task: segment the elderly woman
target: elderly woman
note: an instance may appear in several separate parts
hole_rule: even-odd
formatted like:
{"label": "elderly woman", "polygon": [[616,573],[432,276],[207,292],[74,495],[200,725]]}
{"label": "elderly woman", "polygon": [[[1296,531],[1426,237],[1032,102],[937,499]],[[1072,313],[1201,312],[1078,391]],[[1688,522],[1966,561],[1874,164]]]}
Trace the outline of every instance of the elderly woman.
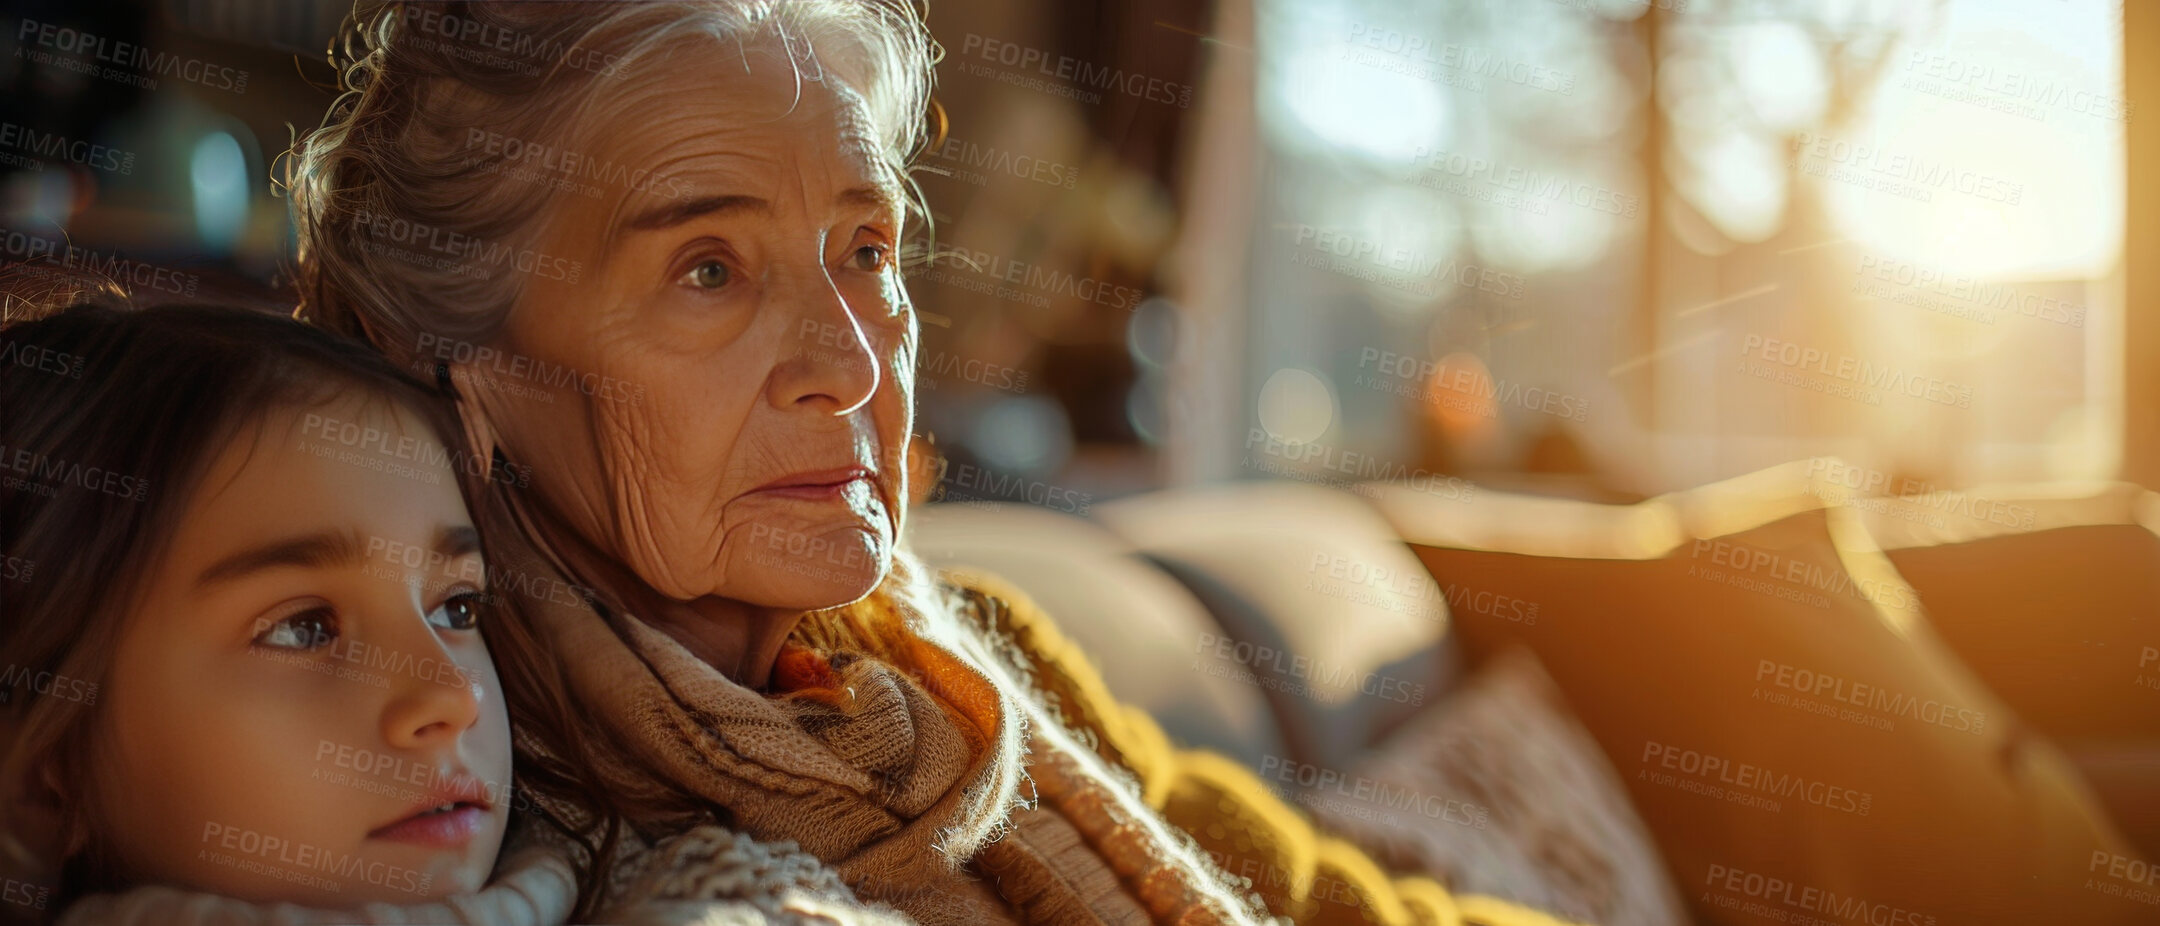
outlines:
{"label": "elderly woman", "polygon": [[[1428,879],[1391,880],[1347,845],[1325,838],[1231,762],[1172,750],[1145,715],[1119,706],[1041,614],[989,580],[933,576],[903,549],[917,328],[897,264],[916,203],[905,167],[924,139],[933,45],[911,8],[868,0],[713,0],[680,4],[394,4],[369,16],[346,76],[351,90],[299,150],[291,189],[300,220],[303,312],[455,387],[476,470],[491,476],[493,584],[518,605],[519,623],[559,661],[555,675],[506,679],[519,732],[521,778],[594,875],[584,909],[603,916],[616,852],[714,822],[768,845],[799,844],[856,892],[923,922],[1251,922],[1272,915],[1345,922],[1543,922],[1492,900],[1455,898]],[[711,859],[685,858],[661,876],[686,877]]]}

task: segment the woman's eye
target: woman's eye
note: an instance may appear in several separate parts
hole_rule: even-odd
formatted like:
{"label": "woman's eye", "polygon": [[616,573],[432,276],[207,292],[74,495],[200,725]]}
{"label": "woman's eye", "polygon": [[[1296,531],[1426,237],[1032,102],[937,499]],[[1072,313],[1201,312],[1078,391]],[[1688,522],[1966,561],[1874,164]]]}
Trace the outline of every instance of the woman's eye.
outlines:
{"label": "woman's eye", "polygon": [[446,600],[429,614],[428,620],[431,625],[445,629],[462,631],[475,628],[480,620],[484,594],[476,592],[468,592],[453,596]]}
{"label": "woman's eye", "polygon": [[683,284],[704,289],[716,289],[724,287],[732,278],[732,271],[722,262],[715,260],[707,260],[699,263],[684,275],[680,280]]}
{"label": "woman's eye", "polygon": [[254,644],[266,647],[297,650],[311,650],[326,646],[338,638],[338,626],[335,613],[326,607],[318,607],[289,616],[274,623],[254,638]]}
{"label": "woman's eye", "polygon": [[850,259],[855,269],[867,271],[875,271],[881,269],[885,261],[886,250],[883,246],[875,245],[866,245],[857,248],[850,254]]}

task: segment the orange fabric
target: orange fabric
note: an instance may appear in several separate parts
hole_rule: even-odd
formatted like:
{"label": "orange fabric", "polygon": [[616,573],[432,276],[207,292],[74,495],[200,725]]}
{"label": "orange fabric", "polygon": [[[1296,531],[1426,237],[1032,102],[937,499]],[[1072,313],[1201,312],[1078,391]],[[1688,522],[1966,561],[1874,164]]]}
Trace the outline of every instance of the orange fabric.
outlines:
{"label": "orange fabric", "polygon": [[828,660],[817,651],[791,644],[783,648],[775,665],[772,684],[775,692],[805,694],[815,690],[829,691],[838,687],[840,683]]}

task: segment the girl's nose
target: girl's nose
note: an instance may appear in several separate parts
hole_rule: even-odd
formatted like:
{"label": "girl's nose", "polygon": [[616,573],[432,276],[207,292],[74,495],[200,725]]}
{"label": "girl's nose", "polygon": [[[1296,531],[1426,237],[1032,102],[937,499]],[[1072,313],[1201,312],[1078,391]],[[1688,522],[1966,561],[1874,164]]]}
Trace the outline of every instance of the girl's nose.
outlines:
{"label": "girl's nose", "polygon": [[418,588],[410,588],[409,599],[401,602],[398,616],[375,625],[393,630],[377,635],[385,665],[381,672],[389,677],[391,693],[382,718],[385,743],[398,748],[418,748],[435,744],[438,740],[454,742],[459,734],[477,724],[481,714],[480,701],[486,695],[480,676],[464,667],[442,637],[443,633],[426,620],[427,605],[419,600]]}
{"label": "girl's nose", "polygon": [[400,671],[392,680],[393,696],[384,711],[382,732],[387,745],[401,749],[417,749],[454,742],[458,736],[479,722],[482,693],[480,680],[451,663],[442,672]]}

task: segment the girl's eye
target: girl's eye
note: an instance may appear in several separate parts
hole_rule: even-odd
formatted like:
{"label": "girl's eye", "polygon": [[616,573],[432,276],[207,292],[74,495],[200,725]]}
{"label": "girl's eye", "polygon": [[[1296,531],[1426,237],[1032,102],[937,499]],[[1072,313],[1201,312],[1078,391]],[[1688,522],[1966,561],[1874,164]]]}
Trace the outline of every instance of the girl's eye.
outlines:
{"label": "girl's eye", "polygon": [[448,598],[428,615],[428,621],[431,625],[445,629],[462,631],[474,629],[479,623],[484,594],[476,592],[466,592]]}
{"label": "girl's eye", "polygon": [[854,250],[850,256],[852,266],[856,269],[867,271],[876,271],[882,269],[886,258],[887,249],[880,245],[864,245]]}
{"label": "girl's eye", "polygon": [[253,642],[258,646],[307,651],[328,645],[338,638],[338,623],[335,613],[327,607],[316,607],[281,619],[257,635]]}
{"label": "girl's eye", "polygon": [[722,288],[732,279],[732,271],[722,262],[715,260],[700,261],[678,281],[685,285],[708,290]]}

